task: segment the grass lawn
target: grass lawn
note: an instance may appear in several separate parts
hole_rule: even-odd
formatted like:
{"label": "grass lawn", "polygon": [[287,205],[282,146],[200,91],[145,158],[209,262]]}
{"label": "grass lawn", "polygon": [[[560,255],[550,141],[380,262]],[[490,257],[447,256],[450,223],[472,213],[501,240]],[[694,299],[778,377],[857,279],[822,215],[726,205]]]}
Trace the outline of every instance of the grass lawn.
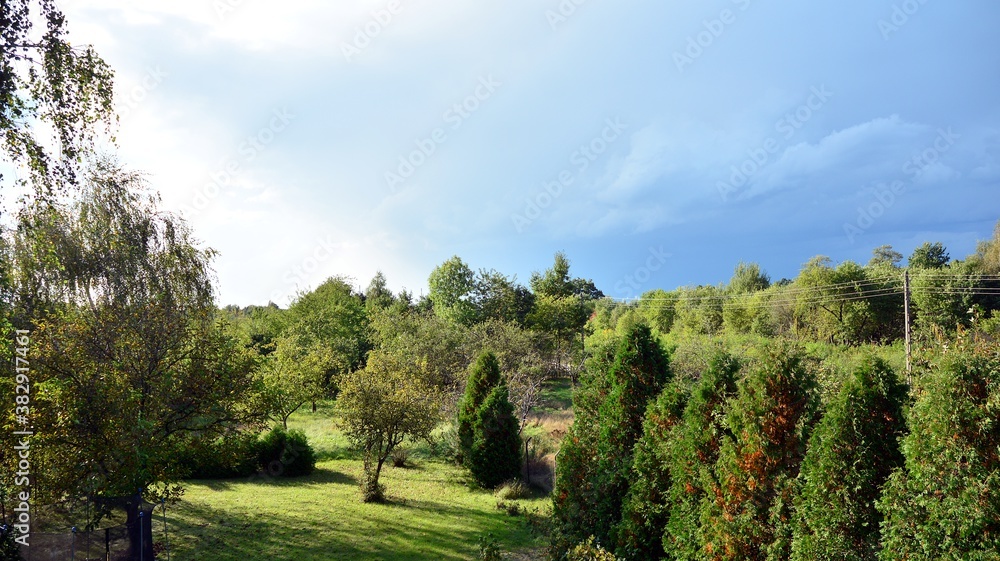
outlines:
{"label": "grass lawn", "polygon": [[[412,468],[385,467],[381,480],[386,486],[390,504],[364,504],[360,502],[361,462],[346,447],[346,439],[332,428],[330,404],[321,404],[315,414],[307,409],[292,417],[288,427],[305,431],[320,460],[312,476],[290,479],[251,479],[187,482],[185,496],[167,511],[172,561],[244,561],[360,559],[476,559],[479,539],[490,532],[504,551],[540,551],[545,541],[531,532],[524,516],[511,516],[497,508],[497,499],[490,492],[471,489],[465,471],[439,460],[420,458]],[[551,503],[548,497],[539,496],[516,501],[524,507],[548,515]],[[158,541],[162,540],[162,522],[157,518],[154,532]]]}

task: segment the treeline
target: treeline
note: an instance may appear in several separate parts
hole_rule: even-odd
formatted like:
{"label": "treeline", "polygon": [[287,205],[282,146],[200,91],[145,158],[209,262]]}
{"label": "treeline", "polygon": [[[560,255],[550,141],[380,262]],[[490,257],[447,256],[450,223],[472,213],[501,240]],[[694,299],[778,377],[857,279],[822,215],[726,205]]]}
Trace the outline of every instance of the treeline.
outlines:
{"label": "treeline", "polygon": [[911,315],[915,335],[925,342],[972,328],[997,330],[1000,326],[1000,319],[993,316],[1000,307],[1000,222],[991,240],[981,242],[975,253],[961,260],[952,259],[941,243],[924,243],[913,252],[903,268],[903,256],[887,245],[876,248],[867,265],[847,261],[834,265],[828,257],[818,256],[805,263],[796,279],[782,279],[774,283],[756,263],[740,263],[727,284],[685,287],[670,291],[658,289],[647,292],[636,301],[624,303],[606,299],[598,302],[592,328],[596,331],[606,331],[641,320],[662,333],[687,334],[752,334],[767,337],[790,337],[806,341],[821,341],[840,345],[889,344],[904,337],[904,274],[910,274]]}
{"label": "treeline", "polygon": [[561,558],[569,550],[578,559],[581,550],[628,559],[934,559],[995,559],[1000,549],[1000,417],[995,405],[1000,397],[1000,346],[989,340],[961,340],[920,371],[911,394],[887,364],[872,355],[854,370],[836,395],[821,403],[815,368],[792,343],[767,342],[739,356],[718,350],[695,377],[672,372],[670,353],[663,350],[649,328],[639,323],[595,354],[574,397],[576,420],[564,440],[558,459],[551,546],[552,558]]}

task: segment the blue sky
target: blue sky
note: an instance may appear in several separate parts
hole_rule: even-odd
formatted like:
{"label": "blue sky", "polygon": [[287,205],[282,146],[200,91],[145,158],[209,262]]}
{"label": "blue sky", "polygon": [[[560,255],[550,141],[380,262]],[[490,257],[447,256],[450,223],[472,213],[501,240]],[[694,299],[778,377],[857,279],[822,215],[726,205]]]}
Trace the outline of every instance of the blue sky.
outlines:
{"label": "blue sky", "polygon": [[184,0],[169,2],[69,1],[64,4],[75,43],[92,43],[117,71],[121,116],[117,150],[124,164],[145,171],[170,210],[183,211],[204,243],[216,249],[221,304],[287,304],[289,295],[335,274],[351,275],[361,287],[381,268],[393,288],[422,292],[431,269],[456,253],[474,268],[496,268],[526,283],[531,271],[545,269],[558,249],[568,253],[575,275],[591,278],[611,297],[632,297],[653,288],[726,281],[739,259],[758,261],[774,278],[791,277],[814,254],[866,262],[873,247],[888,242],[905,254],[924,241],[943,241],[956,258],[969,254],[1000,217],[1000,36],[995,33],[1000,7],[994,0],[847,0],[838,2],[531,0],[452,2],[423,0],[324,2],[317,0]]}

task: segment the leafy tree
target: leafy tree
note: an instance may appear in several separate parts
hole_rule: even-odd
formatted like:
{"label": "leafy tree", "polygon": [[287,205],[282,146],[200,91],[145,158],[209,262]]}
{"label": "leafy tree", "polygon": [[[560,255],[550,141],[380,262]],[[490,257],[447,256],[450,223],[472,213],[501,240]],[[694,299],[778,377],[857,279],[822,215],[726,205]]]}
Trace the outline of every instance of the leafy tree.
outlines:
{"label": "leafy tree", "polygon": [[880,548],[880,525],[882,518],[876,509],[876,502],[888,477],[904,461],[898,445],[906,430],[903,410],[907,389],[898,380],[895,372],[880,359],[870,357],[853,373],[813,433],[801,471],[802,489],[797,505],[795,534],[792,550],[792,560],[875,560]]}
{"label": "leafy tree", "polygon": [[476,278],[473,299],[474,304],[477,310],[477,316],[480,321],[491,320],[507,322],[515,322],[520,325],[526,325],[527,317],[531,310],[534,302],[534,295],[525,287],[517,283],[515,278],[509,278],[494,270],[481,270]]}
{"label": "leafy tree", "polygon": [[865,268],[851,261],[846,261],[832,268],[830,261],[826,256],[818,256],[806,263],[795,282],[797,289],[796,321],[806,332],[817,338],[840,344],[855,345],[874,339],[872,333],[875,328],[870,299],[866,297],[868,279]]}
{"label": "leafy tree", "polygon": [[316,349],[312,356],[324,359],[322,378],[319,385],[330,395],[336,394],[337,379],[346,373],[361,368],[369,348],[367,315],[361,298],[344,277],[331,277],[310,292],[305,292],[298,295],[289,308],[287,329],[294,333],[298,344],[306,349]]}
{"label": "leafy tree", "polygon": [[941,329],[947,332],[953,332],[960,326],[968,326],[971,319],[969,312],[976,300],[974,290],[981,282],[981,277],[976,273],[974,263],[970,262],[955,261],[939,269],[918,269],[912,276],[912,293],[913,303],[916,310],[916,324],[922,331],[930,331],[934,329]]}
{"label": "leafy tree", "polygon": [[471,468],[473,446],[475,441],[474,425],[480,408],[493,389],[501,385],[500,367],[496,357],[490,350],[482,353],[472,367],[467,381],[464,395],[458,409],[457,422],[458,426],[459,446],[464,464]]}
{"label": "leafy tree", "polygon": [[323,379],[326,368],[332,361],[325,346],[317,344],[305,345],[296,334],[290,333],[278,339],[275,351],[263,359],[263,390],[270,418],[281,423],[283,428],[287,431],[287,419],[296,411],[307,403],[321,398],[323,393]]}
{"label": "leafy tree", "polygon": [[1000,275],[1000,221],[998,221],[994,231],[993,238],[987,241],[982,241],[977,244],[976,256],[980,264],[983,274],[990,275]]}
{"label": "leafy tree", "polygon": [[491,489],[517,477],[520,472],[520,451],[519,424],[508,396],[508,389],[501,383],[492,389],[477,410],[472,427],[473,442],[469,454],[469,462],[470,470],[477,483],[484,488]]}
{"label": "leafy tree", "polygon": [[469,351],[467,328],[440,317],[428,311],[392,307],[372,314],[370,325],[370,341],[374,352],[394,357],[397,362],[418,361],[428,376],[428,383],[449,392],[460,392],[464,384],[466,370],[471,362]]}
{"label": "leafy tree", "polygon": [[720,485],[713,472],[726,431],[724,417],[729,401],[736,395],[736,379],[741,365],[735,358],[719,350],[712,358],[684,408],[682,422],[672,440],[669,458],[672,481],[668,491],[667,503],[669,507],[668,518],[662,538],[664,551],[671,551],[677,559],[692,560],[703,560],[705,539],[702,530],[701,513],[707,503],[716,499],[714,492]]}
{"label": "leafy tree", "polygon": [[670,333],[675,320],[678,297],[677,292],[668,292],[661,289],[655,289],[642,294],[638,302],[638,310],[647,320],[651,328],[663,334]]}
{"label": "leafy tree", "polygon": [[790,552],[793,505],[797,478],[817,406],[816,383],[811,373],[804,368],[799,353],[781,345],[764,349],[764,355],[739,385],[738,394],[726,413],[726,427],[731,436],[722,440],[714,477],[717,484],[710,493],[715,499],[704,503],[703,517],[706,555],[713,559],[770,560],[787,559]]}
{"label": "leafy tree", "polygon": [[395,301],[394,295],[388,288],[386,278],[382,272],[378,271],[369,284],[364,293],[364,300],[366,309],[378,308],[379,309],[384,309],[392,306]]}
{"label": "leafy tree", "polygon": [[[113,119],[113,72],[91,47],[74,47],[69,44],[65,17],[52,2],[4,1],[0,23],[0,133],[3,148],[12,162],[26,165],[37,191],[44,197],[69,185],[76,185],[82,157],[92,151],[95,126],[100,123],[110,126]],[[51,133],[46,132],[42,124],[51,126]],[[39,23],[45,27],[40,32],[37,28]]]}
{"label": "leafy tree", "polygon": [[419,364],[412,362],[401,363],[390,357],[377,354],[370,358],[365,369],[349,373],[343,378],[337,404],[340,419],[339,423],[346,436],[362,451],[364,476],[361,486],[363,502],[382,502],[385,498],[385,488],[378,480],[387,457],[406,439],[427,439],[439,420],[441,398],[439,390],[426,381],[426,373],[421,371]]}
{"label": "leafy tree", "polygon": [[996,406],[1000,399],[1000,354],[995,347],[977,352],[965,349],[945,358],[940,367],[931,369],[919,383],[914,404],[909,415],[910,434],[901,443],[906,465],[891,475],[877,507],[884,517],[881,558],[888,560],[925,560],[996,559],[1000,546],[1000,415]]}
{"label": "leafy tree", "polygon": [[466,326],[471,324],[477,319],[477,312],[473,300],[475,285],[475,276],[472,270],[456,255],[432,270],[428,281],[430,290],[429,298],[432,302],[435,314],[444,319]]}
{"label": "leafy tree", "polygon": [[683,288],[678,291],[678,300],[676,308],[675,330],[691,334],[717,334],[723,326],[723,307],[726,297],[722,288],[714,286],[699,286],[692,288]]}
{"label": "leafy tree", "polygon": [[211,251],[196,248],[185,222],[157,209],[157,197],[148,191],[138,176],[104,161],[89,176],[80,200],[71,204],[32,204],[22,211],[13,244],[12,280],[17,294],[15,314],[20,326],[34,325],[34,408],[38,461],[46,466],[35,485],[55,499],[66,493],[87,493],[92,496],[122,496],[157,483],[159,496],[168,495],[182,473],[174,460],[179,453],[201,439],[211,440],[234,429],[253,430],[262,422],[255,355],[243,347],[216,316],[210,272]]}
{"label": "leafy tree", "polygon": [[530,286],[536,296],[544,295],[557,299],[575,295],[572,279],[569,274],[570,262],[562,251],[555,253],[553,266],[542,273],[533,272],[530,279]]}
{"label": "leafy tree", "polygon": [[733,294],[745,294],[759,291],[767,289],[770,285],[770,278],[760,267],[757,263],[745,263],[741,261],[737,266],[728,286],[729,292]]}
{"label": "leafy tree", "polygon": [[882,266],[897,267],[903,258],[902,254],[894,250],[891,245],[881,245],[873,250],[873,254],[871,259],[868,264],[870,266]]}
{"label": "leafy tree", "polygon": [[509,397],[515,409],[521,430],[526,425],[530,411],[540,403],[542,386],[546,380],[550,379],[550,370],[544,362],[539,342],[536,334],[514,323],[494,320],[486,320],[472,327],[467,334],[469,350],[476,357],[487,351],[494,352],[499,366],[502,380],[509,390]]}
{"label": "leafy tree", "polygon": [[922,269],[940,269],[946,266],[950,260],[950,256],[941,242],[926,242],[915,249],[909,258],[908,265],[913,268]]}

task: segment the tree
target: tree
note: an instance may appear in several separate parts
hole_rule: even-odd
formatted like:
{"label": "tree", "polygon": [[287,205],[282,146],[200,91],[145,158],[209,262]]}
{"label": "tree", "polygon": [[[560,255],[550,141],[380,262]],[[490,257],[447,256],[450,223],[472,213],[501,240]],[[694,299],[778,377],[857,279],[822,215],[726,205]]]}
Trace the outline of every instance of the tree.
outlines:
{"label": "tree", "polygon": [[668,358],[646,325],[636,325],[620,342],[612,365],[607,374],[609,392],[597,411],[599,425],[597,434],[595,484],[597,499],[593,506],[597,523],[591,532],[604,543],[613,543],[612,529],[622,517],[622,506],[632,480],[633,448],[643,433],[643,422],[648,405],[672,378]]}
{"label": "tree", "polygon": [[487,351],[494,353],[498,362],[502,380],[509,390],[509,395],[522,430],[527,423],[529,413],[539,403],[544,382],[550,379],[550,370],[543,361],[541,345],[536,334],[514,323],[495,320],[487,320],[473,326],[467,334],[469,350],[473,356],[478,356]]}
{"label": "tree", "polygon": [[759,291],[767,289],[770,285],[770,278],[760,267],[757,263],[745,263],[741,261],[736,268],[734,274],[729,283],[728,287],[730,294],[745,294]]}
{"label": "tree", "polygon": [[974,290],[981,284],[981,277],[976,273],[974,263],[967,261],[956,261],[938,269],[918,269],[912,276],[912,297],[917,316],[916,325],[923,330],[941,329],[947,332],[953,332],[960,326],[968,326],[971,319],[969,312],[976,300]]}
{"label": "tree", "polygon": [[467,467],[471,467],[472,451],[475,439],[474,425],[480,408],[493,389],[501,384],[500,368],[496,356],[490,351],[486,351],[481,354],[472,367],[466,383],[465,393],[459,405],[457,417],[459,444],[463,462]]}
{"label": "tree", "polygon": [[904,461],[898,444],[906,430],[903,407],[907,397],[907,388],[898,381],[896,373],[880,359],[868,357],[846,383],[811,437],[808,451],[801,470],[802,487],[795,514],[796,523],[791,559],[800,560],[876,560],[880,549],[880,526],[882,518],[875,507],[887,477]]}
{"label": "tree", "polygon": [[995,346],[977,351],[961,347],[925,375],[916,388],[916,400],[909,414],[910,433],[901,442],[906,465],[893,473],[887,483],[877,509],[884,515],[881,558],[887,560],[928,560],[995,559],[1000,548],[1000,414],[996,405],[1000,400],[1000,353]]}
{"label": "tree", "polygon": [[617,555],[627,559],[662,559],[665,554],[663,537],[668,517],[670,505],[668,495],[672,480],[671,465],[674,439],[689,395],[677,378],[662,391],[646,413],[643,435],[634,447],[633,479],[623,504],[621,520],[614,529]]}
{"label": "tree", "polygon": [[320,387],[330,396],[336,393],[338,378],[346,373],[361,368],[364,364],[365,356],[369,348],[367,316],[362,299],[344,277],[331,277],[310,292],[300,293],[289,307],[287,329],[292,331],[301,347],[309,349],[319,349],[313,355],[325,359]]}
{"label": "tree", "polygon": [[668,460],[672,478],[667,497],[669,507],[668,518],[663,535],[663,550],[672,552],[677,558],[691,561],[703,559],[705,555],[701,513],[706,504],[716,499],[715,490],[719,488],[719,482],[714,476],[713,470],[718,459],[721,444],[728,435],[725,425],[725,413],[730,401],[736,394],[736,381],[741,365],[735,358],[721,351],[717,351],[688,400],[683,412],[682,422],[673,438]]}
{"label": "tree", "polygon": [[516,479],[520,472],[520,451],[519,424],[509,399],[507,389],[502,383],[493,388],[476,411],[472,429],[473,439],[469,457],[470,470],[477,483],[483,488],[492,489],[507,481]]}
{"label": "tree", "polygon": [[[175,459],[194,443],[239,430],[256,430],[263,422],[255,355],[241,345],[216,315],[210,271],[211,251],[196,247],[184,222],[157,209],[158,197],[147,191],[139,176],[104,161],[89,175],[80,200],[70,204],[33,203],[22,210],[13,243],[12,282],[15,287],[15,320],[20,328],[33,327],[33,418],[37,434],[31,456],[47,468],[36,475],[34,489],[45,490],[36,500],[59,500],[67,494],[85,494],[91,498],[133,495],[141,487],[156,497],[172,496],[183,471]],[[129,519],[137,518],[139,510],[131,509]]]}
{"label": "tree", "polygon": [[870,266],[883,266],[897,267],[903,258],[902,254],[894,250],[891,245],[881,245],[873,250],[873,254],[871,259],[868,264]]}
{"label": "tree", "polygon": [[871,308],[871,300],[866,297],[868,282],[867,270],[853,261],[846,261],[832,268],[830,259],[824,256],[817,256],[806,263],[795,282],[797,289],[796,322],[815,337],[835,343],[855,345],[874,339],[873,332],[876,328]]}
{"label": "tree", "polygon": [[270,418],[281,423],[283,428],[287,430],[287,419],[306,403],[320,399],[323,393],[323,380],[327,365],[331,363],[327,347],[318,344],[304,345],[296,334],[291,333],[280,337],[277,341],[275,350],[263,359],[263,390]]}
{"label": "tree", "polygon": [[[72,47],[67,39],[66,19],[53,2],[21,0],[3,3],[0,25],[0,134],[4,150],[13,162],[26,165],[38,194],[45,198],[68,185],[76,185],[82,157],[91,152],[95,125],[102,122],[109,127],[113,119],[113,72],[91,47]],[[37,32],[36,25],[43,22],[45,31]],[[51,133],[46,133],[42,123],[51,127]]]}
{"label": "tree", "polygon": [[655,289],[642,294],[638,303],[638,310],[647,320],[652,328],[663,334],[669,333],[673,327],[675,321],[678,296],[677,292],[667,292],[661,289]]}
{"label": "tree", "polygon": [[387,308],[393,304],[395,300],[394,296],[388,288],[386,279],[382,272],[378,271],[369,284],[364,293],[364,300],[366,309],[376,308],[381,309]]}
{"label": "tree", "polygon": [[913,268],[922,269],[940,269],[947,265],[951,258],[941,242],[926,242],[916,248],[909,258],[908,265]]}
{"label": "tree", "polygon": [[542,273],[533,272],[530,279],[531,290],[537,295],[544,295],[556,298],[563,298],[574,295],[573,284],[569,275],[570,263],[565,254],[560,251],[555,254],[553,266]]}
{"label": "tree", "polygon": [[477,311],[472,300],[475,288],[475,276],[472,270],[456,255],[435,268],[431,273],[428,280],[430,291],[429,295],[435,314],[442,318],[464,326],[472,324],[477,318]]}
{"label": "tree", "polygon": [[339,425],[350,440],[362,451],[364,476],[361,485],[363,502],[381,502],[385,500],[385,489],[379,480],[384,463],[394,449],[406,439],[427,439],[439,420],[441,397],[438,390],[425,381],[425,374],[415,362],[401,363],[389,357],[377,354],[369,358],[366,368],[345,375],[341,383],[341,391],[336,403],[340,418]]}
{"label": "tree", "polygon": [[710,492],[714,499],[705,503],[702,515],[706,554],[712,559],[769,560],[787,559],[790,552],[793,500],[797,491],[796,482],[818,404],[815,379],[803,366],[799,352],[783,346],[774,346],[764,349],[764,355],[739,385],[737,394],[726,414],[726,428],[731,436],[722,440],[713,476],[717,484]]}
{"label": "tree", "polygon": [[977,244],[977,248],[976,255],[980,264],[983,274],[990,275],[1000,275],[1000,221],[998,221],[994,230],[993,238],[987,241],[982,241]]}
{"label": "tree", "polygon": [[526,288],[516,282],[516,278],[509,278],[494,270],[481,270],[476,278],[473,299],[479,321],[492,320],[507,322],[514,322],[522,326],[526,324],[527,317],[532,308],[534,301],[534,295]]}

